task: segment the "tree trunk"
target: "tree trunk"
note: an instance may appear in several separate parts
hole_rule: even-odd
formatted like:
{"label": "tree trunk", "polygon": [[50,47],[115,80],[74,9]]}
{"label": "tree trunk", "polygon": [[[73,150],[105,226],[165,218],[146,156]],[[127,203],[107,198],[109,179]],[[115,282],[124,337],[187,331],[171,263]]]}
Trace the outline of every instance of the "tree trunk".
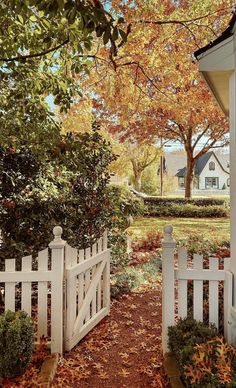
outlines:
{"label": "tree trunk", "polygon": [[135,190],[140,191],[141,191],[141,182],[142,172],[140,171],[135,171],[134,176],[134,186]]}
{"label": "tree trunk", "polygon": [[134,189],[138,191],[141,191],[141,180],[143,171],[138,164],[137,160],[133,159],[131,159],[132,167],[133,167],[134,181]]}
{"label": "tree trunk", "polygon": [[193,179],[194,175],[194,167],[195,165],[193,155],[189,153],[187,153],[187,164],[185,182],[185,198],[191,198],[192,196]]}

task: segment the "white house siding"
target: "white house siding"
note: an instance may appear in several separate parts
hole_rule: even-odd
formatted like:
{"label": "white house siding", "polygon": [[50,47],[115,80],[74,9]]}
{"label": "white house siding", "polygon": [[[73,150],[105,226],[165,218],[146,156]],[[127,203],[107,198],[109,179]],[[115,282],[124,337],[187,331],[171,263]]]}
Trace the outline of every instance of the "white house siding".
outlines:
{"label": "white house siding", "polygon": [[[201,173],[199,177],[199,189],[201,190],[205,190],[206,188],[205,181],[206,183],[206,178],[210,177],[213,178],[218,178],[219,185],[218,189],[220,190],[223,188],[224,184],[226,189],[228,188],[228,184],[229,174],[228,174],[222,169],[214,155],[212,155],[209,159]],[[214,161],[215,165],[215,170],[210,170],[209,167],[209,163]]]}

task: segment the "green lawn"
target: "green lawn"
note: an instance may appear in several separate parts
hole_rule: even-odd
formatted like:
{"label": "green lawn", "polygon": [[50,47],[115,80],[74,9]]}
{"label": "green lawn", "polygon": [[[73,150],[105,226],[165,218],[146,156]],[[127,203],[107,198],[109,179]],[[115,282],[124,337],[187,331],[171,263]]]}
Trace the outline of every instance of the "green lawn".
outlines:
{"label": "green lawn", "polygon": [[229,240],[230,236],[230,220],[226,218],[157,218],[139,217],[141,218],[136,218],[133,224],[129,229],[129,231],[133,238],[142,238],[146,236],[148,232],[159,231],[163,231],[163,227],[168,224],[172,225],[174,229],[173,235],[176,240],[188,238],[189,234],[194,234],[198,233],[206,238],[220,241],[225,240]]}

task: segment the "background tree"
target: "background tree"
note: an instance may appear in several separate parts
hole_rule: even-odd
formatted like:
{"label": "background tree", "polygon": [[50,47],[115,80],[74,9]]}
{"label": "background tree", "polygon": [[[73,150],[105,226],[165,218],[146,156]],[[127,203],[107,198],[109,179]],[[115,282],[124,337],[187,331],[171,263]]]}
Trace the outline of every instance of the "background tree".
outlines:
{"label": "background tree", "polygon": [[113,5],[125,16],[126,23],[130,25],[130,32],[128,36],[128,42],[119,49],[118,56],[111,62],[104,48],[99,51],[99,55],[103,56],[105,62],[99,62],[97,67],[90,74],[90,84],[96,91],[94,106],[112,133],[119,133],[120,138],[124,140],[135,138],[138,142],[147,141],[155,144],[157,137],[161,136],[181,142],[188,157],[186,197],[191,197],[191,187],[194,165],[197,159],[211,148],[221,146],[227,143],[225,136],[228,130],[227,124],[199,76],[197,67],[193,60],[192,53],[206,42],[216,37],[226,26],[230,17],[230,1],[226,2],[223,7],[220,1],[205,1],[201,3],[175,2],[165,0],[158,8],[156,2],[142,2],[136,1],[134,7],[114,1]]}

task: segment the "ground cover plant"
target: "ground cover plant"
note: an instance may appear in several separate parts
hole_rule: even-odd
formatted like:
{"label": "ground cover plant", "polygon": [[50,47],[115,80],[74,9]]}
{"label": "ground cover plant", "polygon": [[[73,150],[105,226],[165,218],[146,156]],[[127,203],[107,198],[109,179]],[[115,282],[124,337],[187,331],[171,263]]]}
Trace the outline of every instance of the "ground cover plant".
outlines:
{"label": "ground cover plant", "polygon": [[191,318],[186,318],[178,322],[175,326],[169,327],[168,331],[169,339],[169,346],[176,360],[182,374],[182,377],[186,387],[214,387],[218,388],[235,386],[236,380],[236,352],[234,348],[226,343],[223,338],[219,336],[214,326],[208,326]]}

